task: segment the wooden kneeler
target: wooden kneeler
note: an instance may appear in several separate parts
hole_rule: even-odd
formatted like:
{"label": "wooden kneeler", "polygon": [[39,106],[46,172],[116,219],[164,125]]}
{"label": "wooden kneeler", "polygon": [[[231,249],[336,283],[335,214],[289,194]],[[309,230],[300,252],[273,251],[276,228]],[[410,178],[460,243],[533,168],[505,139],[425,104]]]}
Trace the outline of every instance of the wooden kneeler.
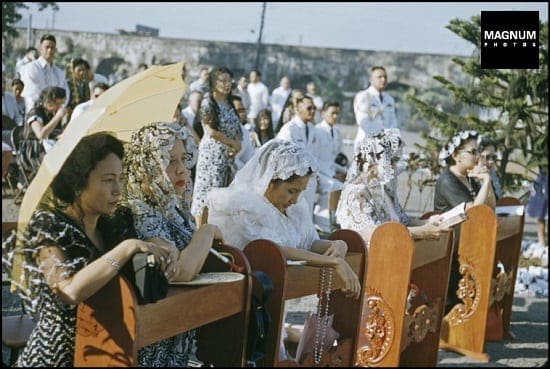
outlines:
{"label": "wooden kneeler", "polygon": [[[405,226],[396,222],[387,222],[377,227],[370,240],[368,255],[369,261],[361,322],[362,326],[356,349],[357,357],[356,366],[436,366],[437,358],[441,322],[443,318],[452,251],[452,232],[444,233],[438,240],[413,240]],[[412,285],[417,290],[419,295],[411,301],[411,307],[407,311],[407,298]]]}
{"label": "wooden kneeler", "polygon": [[[262,271],[269,276],[273,284],[273,291],[268,303],[268,310],[271,316],[271,325],[268,332],[265,358],[260,365],[265,366],[300,366],[293,361],[278,361],[281,328],[284,323],[284,304],[287,300],[318,293],[319,275],[321,268],[309,266],[288,266],[280,247],[270,240],[259,239],[249,243],[244,250],[253,271],[258,270]],[[346,367],[353,366],[355,353],[354,352],[359,331],[362,303],[362,299],[346,298],[343,292],[339,290],[343,285],[342,281],[335,275],[333,279],[329,314],[335,314],[333,328],[340,334],[338,345],[327,352],[323,352],[320,366],[339,366]],[[335,240],[340,239],[346,241],[348,248],[346,259],[358,276],[362,287],[362,296],[364,289],[366,272],[367,258],[365,243],[359,234],[350,230],[337,230],[330,235],[329,240]],[[302,366],[313,366],[313,354],[307,354]]]}
{"label": "wooden kneeler", "polygon": [[[251,287],[250,266],[243,251],[226,245],[216,246],[218,251],[228,252],[233,255],[236,264],[244,267],[245,279],[234,282],[192,287],[171,286],[165,298],[151,304],[139,305],[133,288],[123,276],[117,276],[96,294],[78,306],[76,332],[74,366],[137,366],[137,353],[139,348],[195,328],[199,328],[197,334],[197,357],[206,363],[210,363],[216,366],[228,366],[243,367],[246,363],[246,346],[249,316]],[[210,254],[203,268],[204,272],[227,271],[227,266]]]}
{"label": "wooden kneeler", "polygon": [[[513,339],[513,335],[509,330],[512,310],[514,291],[524,226],[524,213],[499,216],[490,208],[484,205],[478,205],[467,210],[468,220],[461,224],[460,238],[458,248],[462,279],[457,292],[457,296],[464,296],[461,303],[456,305],[444,319],[440,347],[487,363],[490,358],[484,351],[485,337],[488,311],[494,302],[498,303],[502,316],[503,331],[504,339]],[[521,206],[518,199],[507,197],[498,201],[497,206]],[[504,270],[497,268],[500,263]]]}
{"label": "wooden kneeler", "polygon": [[463,301],[455,305],[444,318],[441,330],[440,348],[451,351],[485,362],[489,362],[489,357],[484,351],[485,335],[488,310],[490,306],[491,286],[494,273],[497,230],[497,219],[493,210],[485,205],[479,205],[469,208],[466,212],[468,219],[460,224],[460,233],[458,245],[458,254],[461,278],[456,294]]}

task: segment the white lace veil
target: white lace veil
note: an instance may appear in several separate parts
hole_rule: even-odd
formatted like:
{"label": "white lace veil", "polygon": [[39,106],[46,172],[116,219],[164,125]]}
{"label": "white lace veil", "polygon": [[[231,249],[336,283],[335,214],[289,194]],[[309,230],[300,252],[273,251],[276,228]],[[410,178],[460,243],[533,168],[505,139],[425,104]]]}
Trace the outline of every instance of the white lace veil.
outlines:
{"label": "white lace veil", "polygon": [[263,196],[272,180],[277,179],[286,180],[294,175],[303,176],[311,172],[316,173],[317,169],[316,159],[313,157],[301,147],[292,142],[280,139],[272,139],[263,145],[246,164],[245,166],[238,171],[230,186],[231,189],[241,189],[249,192],[251,187],[253,191]]}
{"label": "white lace veil", "polygon": [[372,176],[371,183],[367,183],[368,187],[386,184],[393,180],[396,174],[394,168],[394,163],[396,168],[398,163],[401,158],[402,152],[403,142],[400,136],[399,129],[392,128],[390,129],[385,129],[381,132],[376,134],[370,134],[360,143],[360,147],[352,162],[346,178],[346,183],[354,183],[369,164],[376,166],[376,176]]}

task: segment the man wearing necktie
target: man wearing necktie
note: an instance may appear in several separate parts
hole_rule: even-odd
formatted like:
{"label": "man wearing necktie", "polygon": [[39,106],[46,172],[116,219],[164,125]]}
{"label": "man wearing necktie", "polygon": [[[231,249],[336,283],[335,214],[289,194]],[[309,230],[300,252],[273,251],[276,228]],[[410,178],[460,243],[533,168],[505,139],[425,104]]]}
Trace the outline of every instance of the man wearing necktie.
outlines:
{"label": "man wearing necktie", "polygon": [[[297,99],[296,112],[294,116],[290,121],[283,125],[276,137],[293,142],[302,147],[315,158],[318,151],[318,146],[319,142],[317,138],[315,127],[313,123],[315,111],[315,106],[312,98],[307,95],[302,98]],[[307,188],[303,193],[310,205],[311,214],[313,217],[313,198],[315,193],[315,189],[317,185],[317,176],[312,176]]]}
{"label": "man wearing necktie", "polygon": [[357,152],[361,142],[368,134],[375,134],[387,128],[398,128],[396,113],[395,102],[393,98],[383,90],[387,87],[387,74],[385,68],[381,66],[376,66],[371,69],[370,82],[370,86],[366,89],[359,92],[354,99],[354,112],[358,128],[354,146],[354,152]]}
{"label": "man wearing necktie", "polygon": [[336,163],[336,158],[343,150],[343,139],[337,125],[340,111],[340,104],[336,101],[328,101],[323,104],[321,115],[323,120],[315,125],[315,133],[318,142],[317,146],[318,150],[315,156],[319,165],[318,170],[319,181],[317,189],[318,199],[314,207],[314,223],[317,227],[326,232],[330,231],[329,213],[328,206],[328,198],[330,193],[342,189],[346,174],[347,168]]}

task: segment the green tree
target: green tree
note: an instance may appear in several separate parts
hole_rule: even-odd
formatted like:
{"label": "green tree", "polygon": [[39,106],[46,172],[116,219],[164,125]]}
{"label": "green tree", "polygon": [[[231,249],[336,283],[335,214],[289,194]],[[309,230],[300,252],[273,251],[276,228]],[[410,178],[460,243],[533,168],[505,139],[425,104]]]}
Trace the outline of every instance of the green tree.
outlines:
{"label": "green tree", "polygon": [[[14,27],[15,24],[22,19],[21,11],[30,7],[23,2],[2,2],[2,38],[4,39],[9,36],[11,37],[15,37],[18,35],[18,31]],[[38,2],[38,10],[41,11],[50,8],[55,11],[60,10],[56,2]]]}
{"label": "green tree", "polygon": [[546,168],[548,164],[548,49],[548,22],[540,23],[539,69],[482,69],[480,65],[480,16],[474,16],[467,20],[454,19],[445,27],[476,46],[476,50],[470,58],[453,57],[452,61],[460,66],[462,72],[467,75],[468,84],[458,85],[439,75],[433,76],[450,94],[450,101],[437,107],[432,99],[422,99],[421,95],[415,92],[407,94],[407,100],[414,106],[416,118],[425,119],[431,128],[430,134],[420,133],[425,141],[425,145],[416,145],[434,177],[439,173],[438,154],[441,148],[455,132],[465,129],[474,129],[482,135],[491,137],[498,143],[501,156],[498,173],[505,191],[514,192],[521,189],[522,182],[533,177],[539,167]]}

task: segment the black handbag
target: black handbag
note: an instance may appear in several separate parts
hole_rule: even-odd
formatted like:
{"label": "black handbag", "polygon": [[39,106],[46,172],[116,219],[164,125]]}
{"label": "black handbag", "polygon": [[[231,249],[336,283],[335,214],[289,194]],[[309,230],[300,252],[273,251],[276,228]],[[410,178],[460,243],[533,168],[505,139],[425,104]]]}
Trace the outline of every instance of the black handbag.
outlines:
{"label": "black handbag", "polygon": [[335,163],[339,164],[340,166],[347,167],[349,162],[349,161],[346,155],[345,154],[340,152],[341,153],[338,153],[335,159]]}
{"label": "black handbag", "polygon": [[266,348],[266,342],[267,334],[271,320],[269,313],[266,308],[267,301],[273,290],[273,286],[271,281],[267,275],[261,271],[256,271],[252,273],[253,279],[253,284],[254,292],[251,297],[251,307],[248,336],[247,349],[247,366],[259,367],[260,361],[264,359]]}
{"label": "black handbag", "polygon": [[146,304],[155,302],[165,297],[166,297],[169,283],[159,265],[155,261],[153,253],[135,253],[132,259],[132,267],[127,276],[130,281],[133,285],[138,299],[139,304]]}

